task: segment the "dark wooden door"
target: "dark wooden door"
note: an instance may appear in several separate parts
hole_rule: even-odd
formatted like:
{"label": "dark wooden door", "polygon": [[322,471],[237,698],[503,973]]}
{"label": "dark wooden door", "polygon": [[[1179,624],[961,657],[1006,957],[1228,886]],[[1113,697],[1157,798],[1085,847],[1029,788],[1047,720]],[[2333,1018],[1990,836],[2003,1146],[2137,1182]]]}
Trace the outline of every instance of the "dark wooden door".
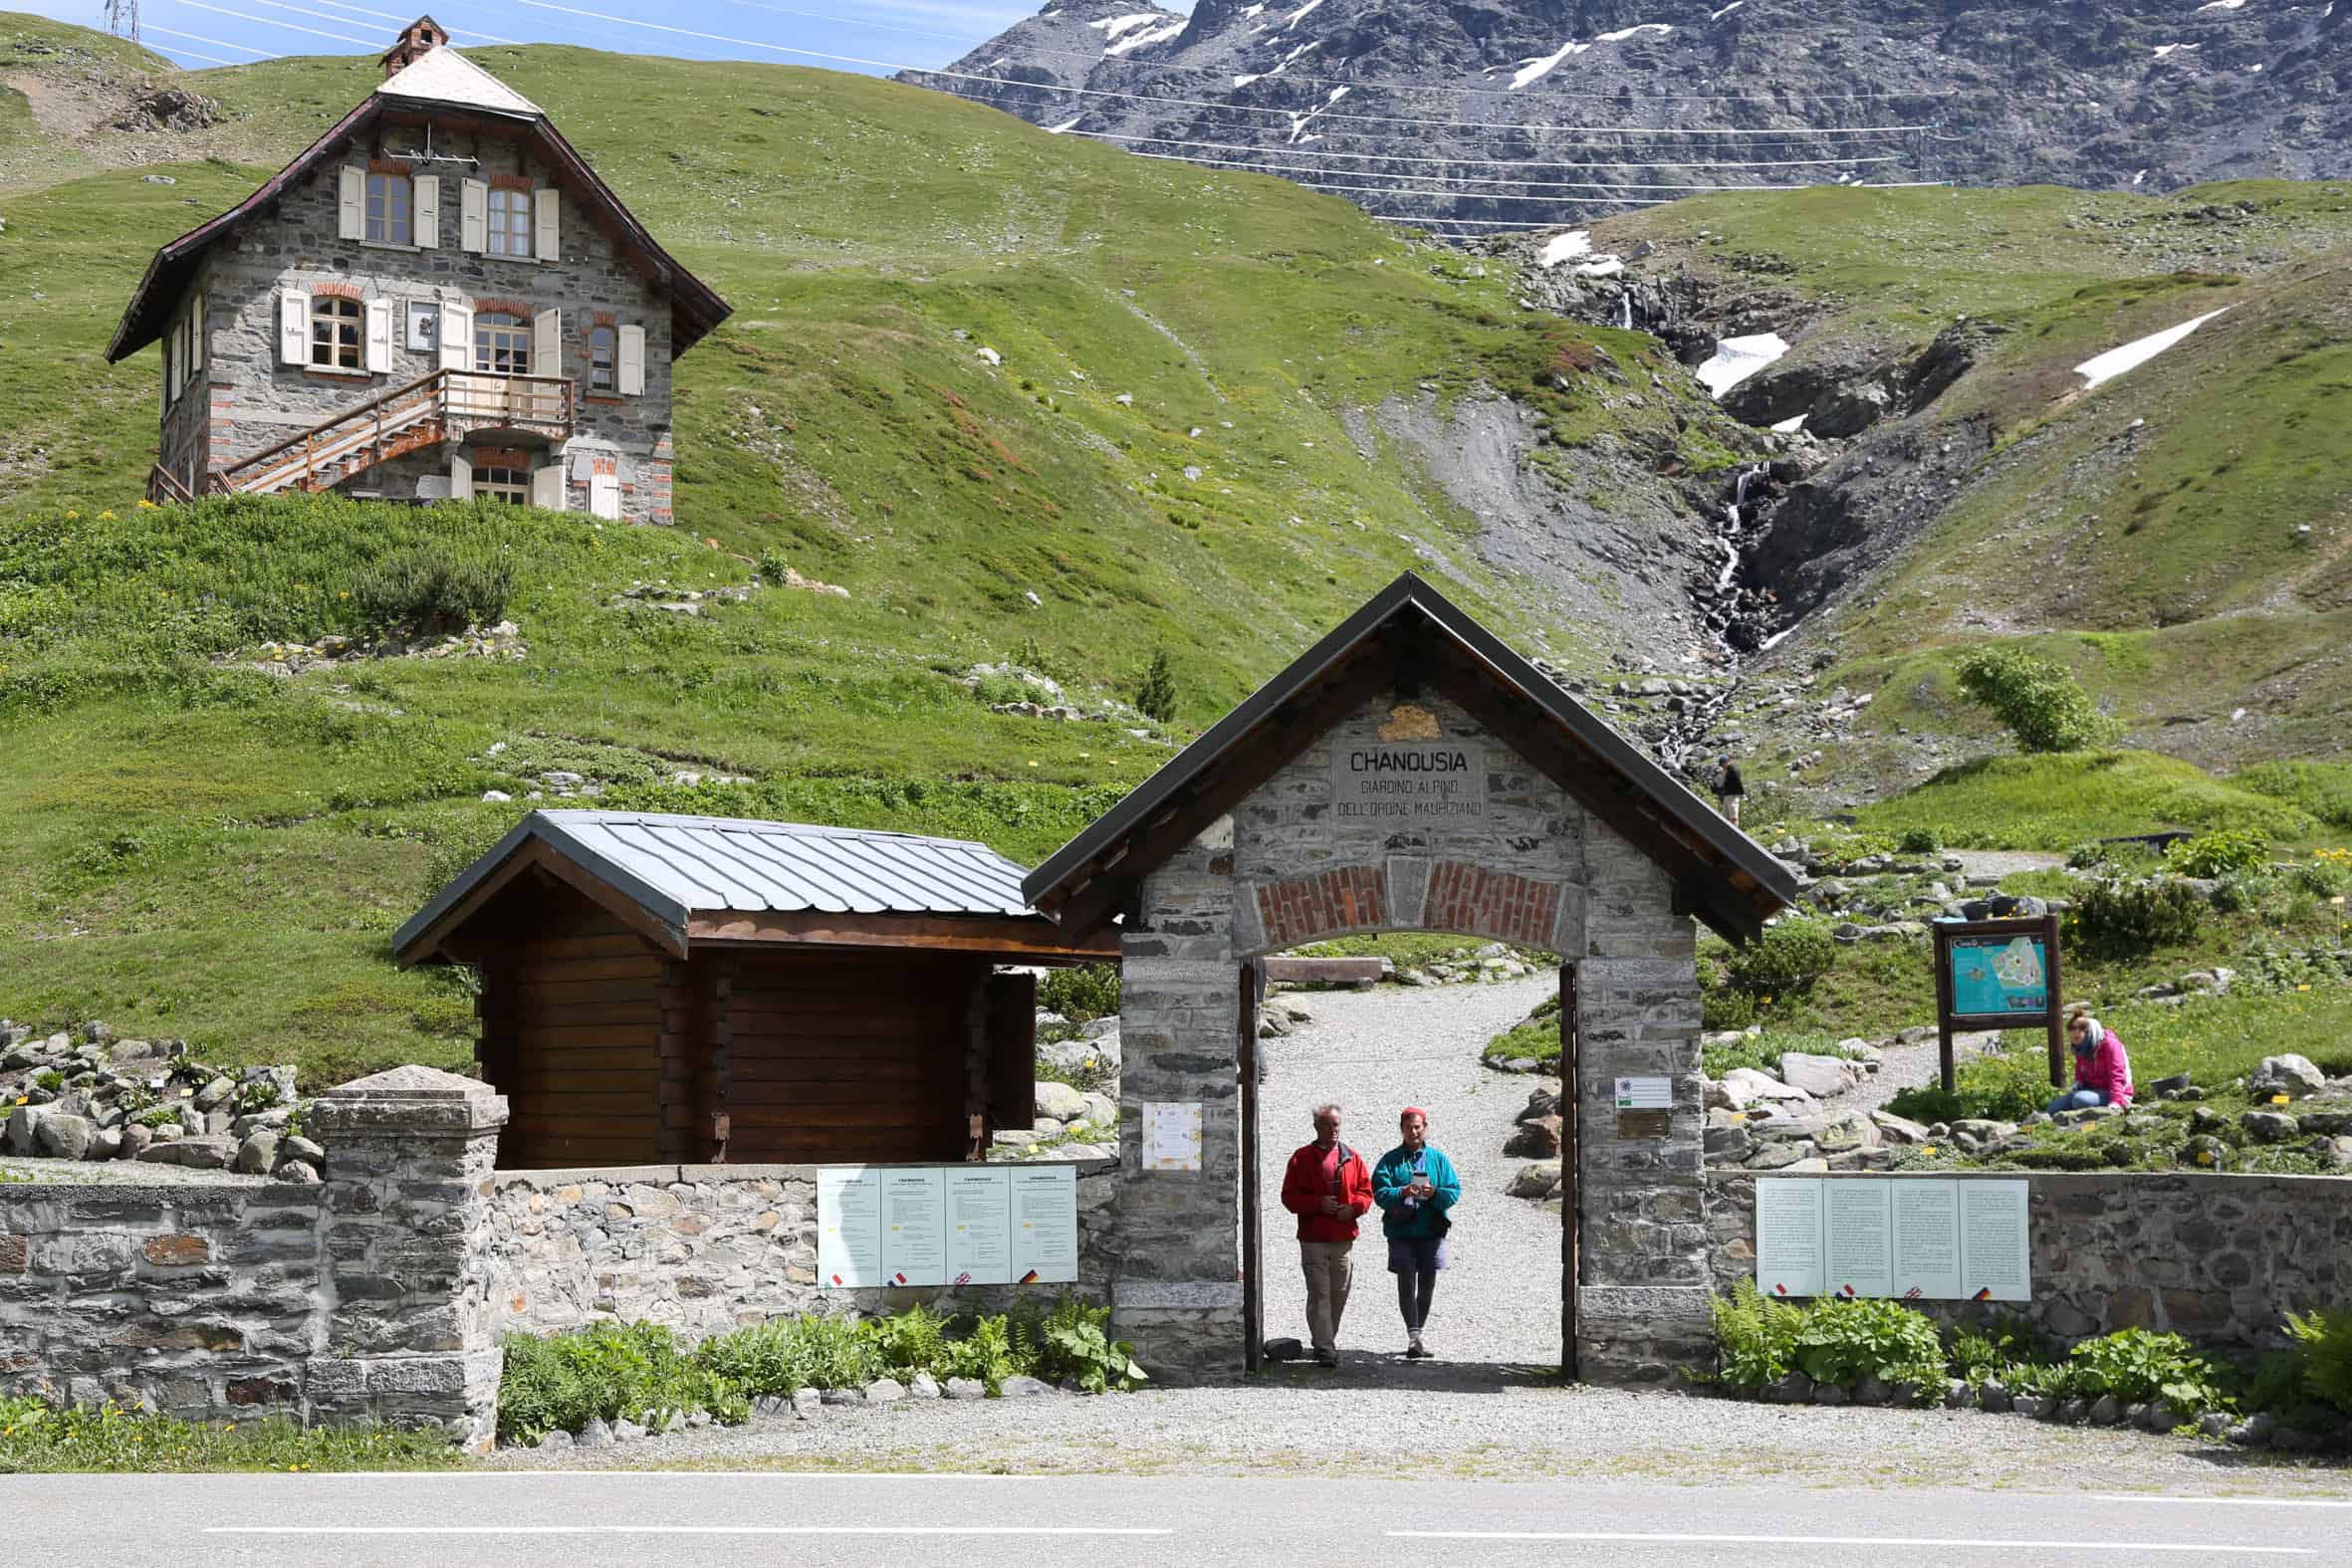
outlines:
{"label": "dark wooden door", "polygon": [[1561,1298],[1562,1369],[1567,1378],[1577,1378],[1577,1293],[1580,1280],[1579,1092],[1576,969],[1568,963],[1559,968],[1560,1082],[1559,1097],[1561,1169]]}
{"label": "dark wooden door", "polygon": [[1237,1052],[1239,1083],[1239,1112],[1245,1347],[1245,1370],[1259,1371],[1263,1352],[1262,1238],[1258,1099],[1258,1020],[1263,977],[1260,962],[1252,959],[1241,966]]}

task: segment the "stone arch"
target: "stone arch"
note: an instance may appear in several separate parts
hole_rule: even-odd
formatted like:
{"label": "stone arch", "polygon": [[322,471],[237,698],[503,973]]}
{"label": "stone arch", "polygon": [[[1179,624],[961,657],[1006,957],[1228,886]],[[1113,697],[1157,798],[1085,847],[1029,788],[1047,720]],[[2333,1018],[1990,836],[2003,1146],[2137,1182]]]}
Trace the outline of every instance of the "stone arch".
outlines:
{"label": "stone arch", "polygon": [[1395,856],[1372,862],[1261,881],[1244,889],[1236,911],[1236,953],[1241,958],[1257,957],[1319,941],[1403,931],[1454,933],[1569,956],[1577,910],[1576,889],[1564,880],[1537,878],[1461,859]]}

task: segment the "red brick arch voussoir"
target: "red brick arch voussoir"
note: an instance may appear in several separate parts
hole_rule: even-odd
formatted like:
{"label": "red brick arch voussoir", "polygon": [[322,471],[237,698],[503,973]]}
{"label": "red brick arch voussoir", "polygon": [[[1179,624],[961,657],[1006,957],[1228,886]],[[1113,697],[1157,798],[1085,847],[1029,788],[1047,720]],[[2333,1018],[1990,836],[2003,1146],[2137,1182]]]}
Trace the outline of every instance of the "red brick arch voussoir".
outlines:
{"label": "red brick arch voussoir", "polygon": [[1282,951],[1315,941],[1385,930],[1412,929],[1456,933],[1545,950],[1552,948],[1562,897],[1562,885],[1459,861],[1439,860],[1430,866],[1427,892],[1418,922],[1400,919],[1385,864],[1348,866],[1258,884],[1254,890],[1265,937],[1263,952]]}

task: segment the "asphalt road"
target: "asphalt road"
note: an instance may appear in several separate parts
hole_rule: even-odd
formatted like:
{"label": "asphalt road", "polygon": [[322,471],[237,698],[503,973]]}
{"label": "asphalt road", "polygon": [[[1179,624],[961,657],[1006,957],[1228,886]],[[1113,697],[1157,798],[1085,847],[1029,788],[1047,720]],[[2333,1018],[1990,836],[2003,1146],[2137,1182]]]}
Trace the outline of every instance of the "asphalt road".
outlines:
{"label": "asphalt road", "polygon": [[[583,1563],[905,1565],[1015,1563],[1025,1568],[1257,1564],[1833,1564],[1931,1561],[1942,1564],[2352,1563],[2352,1500],[2125,1497],[1990,1492],[1381,1478],[1036,1477],[664,1471],[343,1475],[40,1476],[0,1478],[7,1564],[213,1565],[516,1565],[579,1568]],[[1410,1434],[1398,1434],[1399,1470],[1413,1469]]]}

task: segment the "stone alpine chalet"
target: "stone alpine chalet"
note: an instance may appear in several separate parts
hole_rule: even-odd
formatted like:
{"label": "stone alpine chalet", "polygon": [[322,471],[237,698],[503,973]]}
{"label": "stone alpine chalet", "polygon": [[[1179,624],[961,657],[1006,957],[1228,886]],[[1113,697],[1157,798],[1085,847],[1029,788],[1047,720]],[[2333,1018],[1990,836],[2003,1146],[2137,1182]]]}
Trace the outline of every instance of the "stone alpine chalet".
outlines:
{"label": "stone alpine chalet", "polygon": [[672,521],[672,361],[731,314],[726,302],[668,255],[535,105],[447,47],[447,33],[427,16],[410,25],[383,58],[383,85],[241,204],[164,246],[153,258],[107,351],[116,362],[157,340],[162,346],[161,438],[149,498],[304,490],[405,501],[493,499],[647,523]]}

